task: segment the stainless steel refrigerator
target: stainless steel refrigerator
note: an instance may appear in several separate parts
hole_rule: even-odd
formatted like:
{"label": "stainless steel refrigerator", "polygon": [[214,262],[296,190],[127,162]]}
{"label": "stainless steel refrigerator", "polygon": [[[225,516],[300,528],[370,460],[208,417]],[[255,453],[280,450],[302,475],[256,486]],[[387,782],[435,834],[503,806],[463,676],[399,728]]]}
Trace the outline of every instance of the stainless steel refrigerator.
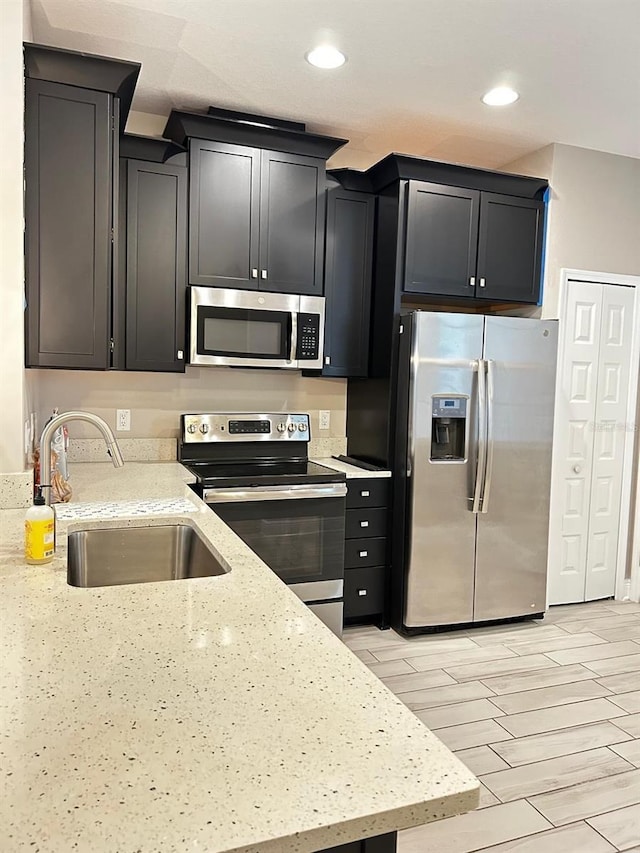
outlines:
{"label": "stainless steel refrigerator", "polygon": [[550,481],[557,336],[557,322],[521,318],[417,311],[403,317],[399,372],[405,376],[406,403],[398,409],[398,429],[406,455],[405,499],[400,524],[403,528],[403,627],[409,630],[540,614],[545,610]]}

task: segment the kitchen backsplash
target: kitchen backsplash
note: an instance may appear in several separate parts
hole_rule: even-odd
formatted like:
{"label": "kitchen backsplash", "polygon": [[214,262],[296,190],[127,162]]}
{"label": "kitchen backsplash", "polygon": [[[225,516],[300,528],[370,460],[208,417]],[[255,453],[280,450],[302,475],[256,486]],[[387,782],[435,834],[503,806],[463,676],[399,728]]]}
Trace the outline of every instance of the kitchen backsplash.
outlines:
{"label": "kitchen backsplash", "polygon": [[[344,452],[346,445],[346,380],[303,377],[298,371],[252,370],[228,368],[189,368],[185,374],[43,370],[32,370],[33,401],[38,417],[38,433],[55,406],[62,412],[73,409],[88,410],[101,416],[116,430],[116,409],[129,409],[131,413],[131,431],[116,431],[116,436],[123,444],[126,459],[158,459],[175,458],[175,444],[179,431],[179,415],[185,412],[212,411],[279,411],[308,412],[311,417],[311,454],[315,456]],[[104,460],[104,444],[91,426],[80,422],[69,423],[71,459],[88,461],[96,451]],[[320,411],[330,412],[330,429],[320,429]],[[173,439],[173,444],[165,442],[160,439]],[[147,439],[140,444],[133,439]]]}
{"label": "kitchen backsplash", "polygon": [[[169,461],[175,461],[177,457],[177,439],[169,438],[158,439],[148,438],[126,438],[118,437],[118,443],[125,461],[134,461],[139,462],[150,461],[154,462]],[[70,441],[69,456],[69,462],[109,462],[104,441],[100,438],[95,439],[83,438],[74,438]],[[346,437],[312,437],[309,446],[309,457],[314,458],[327,457],[346,453]]]}

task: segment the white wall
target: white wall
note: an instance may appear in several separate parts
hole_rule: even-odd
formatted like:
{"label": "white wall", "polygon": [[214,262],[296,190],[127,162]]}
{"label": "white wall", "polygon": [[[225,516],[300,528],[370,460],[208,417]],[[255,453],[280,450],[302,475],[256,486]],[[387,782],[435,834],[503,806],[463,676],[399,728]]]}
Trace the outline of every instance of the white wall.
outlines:
{"label": "white wall", "polygon": [[30,8],[23,8],[23,0],[2,0],[0,8],[0,89],[3,112],[2,145],[2,167],[0,171],[0,285],[2,297],[2,310],[0,314],[0,363],[2,367],[0,387],[0,473],[22,472],[24,466],[23,427],[28,404],[23,369],[24,358],[23,307],[24,302],[23,241],[23,66],[22,52],[23,26],[30,30]]}
{"label": "white wall", "polygon": [[553,318],[558,316],[560,269],[569,268],[619,274],[640,275],[640,160],[561,144],[553,144],[503,167],[505,171],[548,177],[551,188],[548,215],[542,317]]}

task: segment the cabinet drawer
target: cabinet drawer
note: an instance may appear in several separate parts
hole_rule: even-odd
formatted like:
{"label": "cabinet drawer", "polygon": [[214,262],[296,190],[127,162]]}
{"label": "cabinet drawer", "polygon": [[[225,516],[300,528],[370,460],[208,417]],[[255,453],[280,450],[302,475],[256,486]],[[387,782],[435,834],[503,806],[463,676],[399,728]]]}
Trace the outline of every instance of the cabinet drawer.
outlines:
{"label": "cabinet drawer", "polygon": [[363,508],[361,509],[349,509],[346,511],[345,534],[346,539],[382,537],[386,535],[387,515],[387,508],[379,508],[371,509]]}
{"label": "cabinet drawer", "polygon": [[380,566],[386,564],[386,538],[372,538],[368,539],[354,539],[345,541],[345,569],[373,566]]}
{"label": "cabinet drawer", "polygon": [[390,478],[368,479],[353,478],[347,480],[347,496],[346,503],[347,509],[353,508],[370,507],[386,507],[388,504]]}
{"label": "cabinet drawer", "polygon": [[349,618],[372,615],[383,612],[384,606],[384,593],[386,569],[382,567],[370,568],[352,569],[345,571],[344,592],[344,617]]}

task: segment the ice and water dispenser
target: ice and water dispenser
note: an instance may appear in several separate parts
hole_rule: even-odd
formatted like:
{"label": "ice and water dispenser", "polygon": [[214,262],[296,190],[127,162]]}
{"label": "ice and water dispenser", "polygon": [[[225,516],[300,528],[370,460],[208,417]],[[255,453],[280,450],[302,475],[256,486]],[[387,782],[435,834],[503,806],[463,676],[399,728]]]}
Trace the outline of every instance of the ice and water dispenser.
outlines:
{"label": "ice and water dispenser", "polygon": [[433,396],[432,401],[432,423],[430,460],[435,462],[440,461],[464,461],[466,457],[467,407],[468,398],[459,396]]}

